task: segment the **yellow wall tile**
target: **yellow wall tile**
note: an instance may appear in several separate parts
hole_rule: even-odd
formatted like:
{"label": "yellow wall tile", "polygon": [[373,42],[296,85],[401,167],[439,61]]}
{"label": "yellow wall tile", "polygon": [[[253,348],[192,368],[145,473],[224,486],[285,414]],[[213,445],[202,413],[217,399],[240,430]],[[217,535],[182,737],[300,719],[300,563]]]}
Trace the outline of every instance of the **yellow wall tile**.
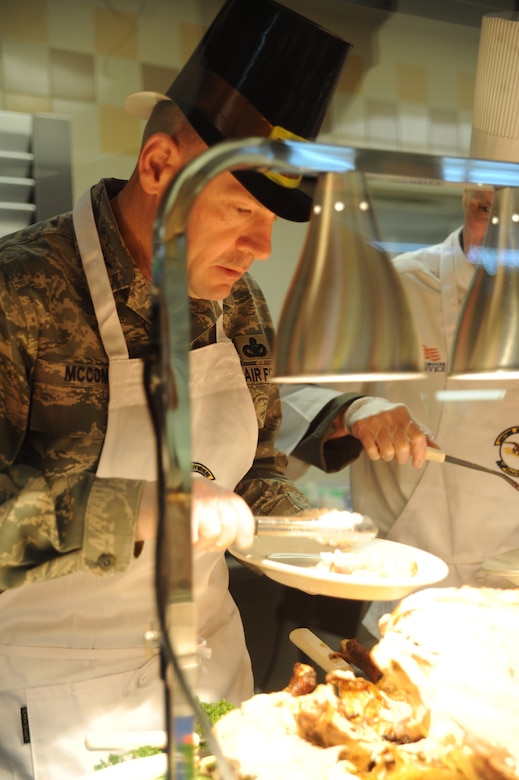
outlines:
{"label": "yellow wall tile", "polygon": [[99,109],[100,135],[101,151],[108,153],[134,154],[137,158],[141,142],[142,128],[140,120],[130,116],[123,108],[101,105]]}
{"label": "yellow wall tile", "polygon": [[401,101],[425,105],[428,101],[427,76],[426,68],[413,63],[397,63],[397,72],[398,96]]}
{"label": "yellow wall tile", "polygon": [[48,39],[47,30],[47,6],[45,0],[26,0],[20,2],[0,0],[0,28],[2,32],[2,37],[19,39],[32,42],[46,43]]}
{"label": "yellow wall tile", "polygon": [[136,59],[138,55],[137,34],[137,18],[135,14],[115,11],[95,7],[94,12],[94,32],[96,53]]}

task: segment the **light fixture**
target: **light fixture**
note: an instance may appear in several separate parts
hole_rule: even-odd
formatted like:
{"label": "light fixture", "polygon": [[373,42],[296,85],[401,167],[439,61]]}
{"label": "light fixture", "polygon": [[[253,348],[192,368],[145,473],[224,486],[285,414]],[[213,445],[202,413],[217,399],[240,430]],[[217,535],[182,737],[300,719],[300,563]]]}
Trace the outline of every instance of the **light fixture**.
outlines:
{"label": "light fixture", "polygon": [[519,189],[506,187],[495,192],[485,236],[481,246],[473,252],[469,252],[469,258],[478,263],[460,315],[454,345],[450,373],[451,377],[467,379],[488,379],[519,378]]}
{"label": "light fixture", "polygon": [[417,337],[404,291],[388,255],[382,248],[371,199],[364,175],[356,170],[342,173],[323,173],[317,180],[312,216],[303,250],[281,312],[274,355],[273,380],[279,382],[326,382],[412,378],[423,374],[423,365]]}

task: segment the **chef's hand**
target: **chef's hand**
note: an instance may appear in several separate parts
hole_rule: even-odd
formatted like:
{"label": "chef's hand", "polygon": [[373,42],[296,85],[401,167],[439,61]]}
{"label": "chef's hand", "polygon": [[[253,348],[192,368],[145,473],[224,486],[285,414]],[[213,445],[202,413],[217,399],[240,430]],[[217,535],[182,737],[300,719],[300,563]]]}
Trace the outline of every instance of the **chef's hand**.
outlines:
{"label": "chef's hand", "polygon": [[204,478],[194,476],[192,484],[193,504],[192,527],[192,540],[197,550],[224,550],[233,542],[241,549],[248,549],[253,543],[255,526],[254,518],[250,509],[244,500],[235,493],[216,484]]}
{"label": "chef's hand", "polygon": [[414,467],[420,468],[425,461],[427,446],[437,447],[429,430],[414,419],[406,405],[394,403],[382,398],[374,397],[365,397],[353,401],[342,415],[342,425],[346,432],[351,434],[360,440],[368,457],[372,460],[395,461],[400,464],[406,463],[410,457]]}

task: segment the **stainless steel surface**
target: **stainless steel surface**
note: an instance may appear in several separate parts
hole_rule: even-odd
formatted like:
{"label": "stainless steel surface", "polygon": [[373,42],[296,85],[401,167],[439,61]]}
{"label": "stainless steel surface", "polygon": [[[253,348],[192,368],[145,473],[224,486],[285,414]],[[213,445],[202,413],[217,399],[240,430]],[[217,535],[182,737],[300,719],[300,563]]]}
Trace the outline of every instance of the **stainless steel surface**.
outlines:
{"label": "stainless steel surface", "polygon": [[33,176],[35,180],[35,193],[36,217],[38,221],[69,211],[73,206],[72,177],[71,118],[54,114],[33,114],[33,130],[32,149],[34,156]]}
{"label": "stainless steel surface", "polygon": [[432,448],[428,448],[427,452],[426,459],[433,462],[448,463],[490,474],[502,478],[516,490],[519,490],[519,483],[504,473],[500,471],[493,469],[471,462],[448,455],[439,450]]}
{"label": "stainless steel surface", "polygon": [[71,118],[50,114],[27,114],[19,112],[0,111],[0,213],[0,235],[5,235],[24,228],[40,220],[71,210],[73,202],[72,194],[71,147]]}
{"label": "stainless steel surface", "polygon": [[459,320],[453,352],[451,375],[468,379],[484,379],[519,378],[519,189],[506,187],[495,192],[484,241],[475,256],[478,266],[466,297]]}
{"label": "stainless steel surface", "polygon": [[324,382],[344,381],[346,374],[350,380],[411,378],[423,372],[422,354],[404,290],[388,255],[380,248],[381,240],[371,199],[363,174],[356,171],[322,174],[317,182],[312,216],[305,244],[281,313],[273,364],[273,380],[280,382]]}

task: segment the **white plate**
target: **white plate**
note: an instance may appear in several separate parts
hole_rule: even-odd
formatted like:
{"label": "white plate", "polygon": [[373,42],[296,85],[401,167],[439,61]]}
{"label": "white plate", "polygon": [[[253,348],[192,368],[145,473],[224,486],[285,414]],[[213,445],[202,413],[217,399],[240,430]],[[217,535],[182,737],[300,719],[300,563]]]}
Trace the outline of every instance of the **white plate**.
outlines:
{"label": "white plate", "polygon": [[482,569],[489,573],[496,574],[519,587],[519,549],[514,549],[501,554],[487,560],[482,563]]}
{"label": "white plate", "polygon": [[[379,561],[383,561],[385,573],[381,574],[360,568],[353,574],[339,574],[316,568],[321,552],[329,552],[330,548],[325,547],[310,539],[256,537],[252,548],[244,552],[234,547],[229,550],[238,560],[258,568],[271,579],[284,585],[296,588],[312,595],[323,595],[340,598],[360,600],[394,600],[402,598],[415,590],[443,580],[448,572],[447,565],[439,558],[419,549],[387,540],[375,539],[355,547],[355,552],[362,555],[366,563],[375,565]],[[416,574],[402,575],[413,563],[416,564]],[[390,573],[394,565],[395,576]]]}

